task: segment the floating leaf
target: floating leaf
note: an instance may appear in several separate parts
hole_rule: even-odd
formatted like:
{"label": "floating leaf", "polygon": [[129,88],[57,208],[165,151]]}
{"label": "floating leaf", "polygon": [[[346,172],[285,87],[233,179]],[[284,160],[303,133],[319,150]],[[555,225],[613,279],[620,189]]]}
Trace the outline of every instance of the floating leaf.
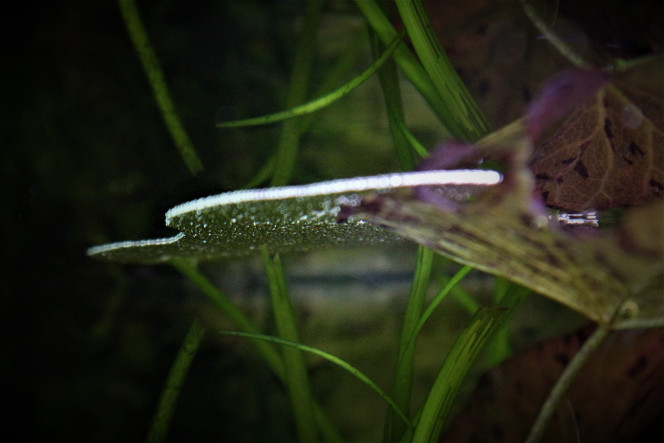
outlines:
{"label": "floating leaf", "polygon": [[163,262],[175,257],[187,257],[202,260],[236,257],[255,253],[259,247],[266,246],[270,252],[301,251],[332,246],[376,244],[403,240],[397,234],[360,220],[350,223],[338,223],[337,219],[341,205],[357,204],[363,195],[373,192],[384,192],[390,189],[427,185],[440,187],[443,192],[452,192],[457,186],[482,187],[493,185],[501,181],[501,175],[495,171],[481,170],[456,170],[400,173],[337,180],[306,185],[230,192],[185,203],[170,209],[166,215],[166,225],[182,231],[173,237],[160,239],[120,242],[93,247],[88,250],[88,255],[125,263],[154,263]]}
{"label": "floating leaf", "polygon": [[[545,94],[530,108],[541,110],[531,114],[525,130],[519,123],[491,135],[478,145],[448,144],[424,163],[423,168],[467,168],[485,158],[495,158],[507,167],[504,181],[498,172],[486,170],[440,170],[347,179],[302,186],[231,192],[183,204],[168,211],[165,224],[181,231],[177,236],[165,239],[117,243],[90,248],[90,255],[123,262],[160,262],[175,257],[210,259],[246,255],[265,245],[270,252],[298,251],[331,246],[373,244],[407,238],[436,250],[459,262],[509,279],[573,308],[605,326],[623,328],[649,326],[664,321],[662,292],[664,273],[664,225],[661,220],[664,209],[661,199],[628,211],[621,226],[609,229],[596,230],[597,219],[581,225],[569,223],[583,221],[583,217],[567,216],[568,226],[563,229],[537,196],[534,177],[529,167],[531,141],[527,134],[538,134],[559,114],[545,111],[546,106],[561,105],[561,100]],[[649,175],[662,170],[661,144],[650,149]],[[597,83],[591,75],[578,75],[570,80],[587,86]],[[572,135],[584,138],[584,131],[574,132],[570,122],[564,129],[573,146]],[[615,167],[600,184],[617,183]],[[544,125],[533,132],[533,115],[539,115]],[[557,79],[552,90],[565,91],[567,87]],[[637,119],[630,114],[627,119],[632,126]],[[544,162],[540,159],[535,159],[535,168]],[[633,203],[645,203],[637,195]],[[605,88],[597,97],[607,97]],[[659,132],[654,127],[650,133],[653,137]]]}
{"label": "floating leaf", "polygon": [[[540,152],[534,163],[535,176],[527,166],[532,148],[531,136],[539,136],[555,120],[561,117],[560,108],[570,110],[588,97],[587,90],[597,90],[604,80],[602,75],[572,71],[555,78],[530,108],[524,127],[480,145],[446,144],[423,165],[452,168],[477,162],[483,158],[498,158],[507,168],[504,181],[498,186],[480,189],[465,200],[456,201],[425,187],[366,196],[359,205],[344,208],[341,213],[343,220],[366,220],[392,229],[400,235],[438,251],[458,262],[507,278],[564,304],[608,327],[636,327],[664,322],[664,300],[662,293],[664,274],[664,204],[639,188],[630,191],[631,182],[625,183],[626,193],[619,185],[624,178],[620,169],[590,156],[585,164],[578,158],[576,175],[581,168],[590,175],[586,188],[570,188],[562,200],[566,209],[588,208],[591,203],[604,207],[599,198],[589,199],[579,194],[604,195],[603,190],[613,186],[608,199],[616,205],[618,198],[628,199],[623,204],[644,204],[629,211],[621,227],[597,230],[597,219],[584,224],[562,226],[546,209],[535,187],[535,177],[541,182],[543,173],[555,175],[550,169],[537,170],[545,164]],[[654,137],[662,132],[643,119],[641,126],[651,145],[647,149],[649,161],[630,171],[640,170],[642,184],[664,169],[661,144]],[[605,133],[606,126],[594,126],[572,119],[580,112],[587,117],[586,107],[575,110],[562,130],[569,146],[577,148],[588,140],[587,131]],[[591,98],[592,103],[605,103],[608,97],[619,97],[607,87]],[[614,158],[618,138],[616,129],[612,143],[604,146]],[[602,180],[591,180],[604,167]],[[566,220],[574,222],[574,216],[567,215]],[[576,98],[566,95],[577,90]],[[550,203],[545,190],[544,203]],[[592,190],[594,185],[603,191]]]}
{"label": "floating leaf", "polygon": [[[664,411],[664,378],[661,373],[664,368],[664,329],[622,331],[612,334],[584,365],[568,392],[544,438],[544,442],[577,441],[610,441],[615,442],[660,441],[662,430],[661,415]],[[466,408],[456,419],[440,441],[453,443],[471,441],[476,442],[525,441],[531,425],[554,383],[591,333],[591,328],[586,328],[574,334],[550,340],[514,356],[482,377]]]}
{"label": "floating leaf", "polygon": [[[343,209],[342,214],[351,220],[366,220],[392,229],[401,235],[440,252],[457,261],[507,278],[554,299],[605,325],[629,327],[664,318],[664,305],[662,297],[662,276],[664,272],[664,258],[661,243],[645,241],[639,233],[644,227],[652,238],[661,240],[663,227],[660,216],[664,208],[661,202],[629,211],[622,229],[594,230],[587,227],[560,229],[557,221],[549,218],[538,200],[532,198],[532,175],[522,162],[519,166],[515,156],[503,182],[497,186],[475,193],[470,201],[439,204],[420,190],[405,189],[365,197],[359,205]],[[632,308],[639,306],[638,321],[615,317],[616,312],[628,305]],[[528,143],[525,136],[520,144]]]}
{"label": "floating leaf", "polygon": [[537,189],[546,205],[568,211],[579,211],[589,209],[602,210],[607,208],[640,205],[662,195],[664,188],[664,134],[661,122],[664,111],[663,91],[661,84],[662,76],[658,77],[659,89],[644,89],[644,84],[629,84],[629,89],[640,103],[631,100],[612,83],[594,94],[606,76],[599,72],[573,70],[559,75],[544,91],[529,113],[529,129],[534,136],[539,136],[552,120],[563,116],[578,100],[588,102],[575,109],[560,129],[549,140],[536,147],[531,167],[537,179]]}

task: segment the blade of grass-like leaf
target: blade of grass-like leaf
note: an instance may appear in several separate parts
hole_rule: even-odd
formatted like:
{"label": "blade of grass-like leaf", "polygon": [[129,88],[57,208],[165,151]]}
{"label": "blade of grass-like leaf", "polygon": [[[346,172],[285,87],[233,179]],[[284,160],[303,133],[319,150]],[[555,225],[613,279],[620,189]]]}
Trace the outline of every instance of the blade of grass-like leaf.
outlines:
{"label": "blade of grass-like leaf", "polygon": [[[410,144],[400,126],[405,126],[403,109],[399,84],[399,80],[394,61],[390,58],[378,71],[379,80],[385,101],[389,127],[391,136],[401,168],[406,171],[414,169],[415,164],[415,160],[412,152],[410,148]],[[383,49],[378,37],[372,32],[370,38],[372,50],[374,58],[378,58]]]}
{"label": "blade of grass-like leaf", "polygon": [[[222,291],[215,286],[188,260],[180,258],[174,258],[169,262],[209,298],[236,327],[247,332],[257,333],[258,329],[244,313],[234,305]],[[283,363],[279,354],[274,348],[261,341],[258,341],[254,343],[265,360],[278,377],[284,379],[284,372]]]}
{"label": "blade of grass-like leaf", "polygon": [[119,4],[126,28],[146,74],[164,121],[179,152],[191,173],[195,174],[204,169],[202,163],[198,157],[191,141],[178,115],[165,81],[164,76],[155,53],[151,45],[146,31],[142,23],[134,0],[119,0]]}
{"label": "blade of grass-like leaf", "polygon": [[[507,358],[512,354],[509,338],[509,328],[505,325],[496,332],[493,340],[487,350],[485,363],[487,367],[494,367]],[[530,290],[501,277],[494,277],[495,284],[494,297],[494,303],[498,306],[507,294],[517,292],[518,296],[525,300],[529,294]]]}
{"label": "blade of grass-like leaf", "polygon": [[[306,98],[312,62],[314,57],[316,40],[324,2],[320,0],[309,0],[302,30],[300,34],[295,54],[295,58],[286,99],[284,104],[286,108],[291,108],[302,103]],[[301,122],[294,120],[287,120],[283,124],[278,143],[273,174],[271,181],[271,186],[283,186],[289,182],[294,169],[301,135]]]}
{"label": "blade of grass-like leaf", "polygon": [[[359,31],[348,46],[343,52],[336,65],[327,73],[320,86],[313,95],[320,96],[325,94],[334,89],[334,86],[340,82],[352,68],[363,47],[366,31]],[[275,162],[275,156],[271,156],[252,178],[242,188],[244,189],[253,188],[258,186],[269,179],[273,174]],[[307,131],[315,115],[313,113],[304,115],[300,120],[300,132],[303,133]]]}
{"label": "blade of grass-like leaf", "polygon": [[411,147],[420,158],[421,159],[427,158],[429,155],[429,151],[417,139],[408,128],[403,121],[396,121],[395,123],[397,127],[402,133],[405,138],[409,143]]}
{"label": "blade of grass-like leaf", "polygon": [[470,266],[463,266],[445,285],[434,298],[422,315],[416,327],[413,332],[411,339],[414,342],[421,329],[434,311],[447,295],[472,269]]}
{"label": "blade of grass-like leaf", "polygon": [[160,397],[146,441],[150,443],[156,443],[165,441],[173,412],[182,386],[186,377],[191,363],[204,336],[205,330],[198,320],[194,320],[183,342],[171,368],[163,390]]}
{"label": "blade of grass-like leaf", "polygon": [[[424,69],[409,49],[405,46],[401,46],[394,52],[394,59],[406,76],[425,99],[431,108],[436,114],[441,122],[447,126],[445,122],[448,119],[447,110],[444,106],[439,95]],[[397,32],[385,15],[378,4],[373,0],[354,0],[357,6],[373,30],[380,38],[382,42],[386,45],[394,39],[397,34]]]}
{"label": "blade of grass-like leaf", "polygon": [[[179,271],[216,305],[229,319],[237,328],[247,333],[258,333],[258,329],[244,313],[231,303],[227,296],[207,279],[190,261],[180,258],[174,258],[169,262]],[[282,382],[286,384],[284,365],[282,357],[278,351],[263,340],[252,340],[254,344],[271,369]],[[325,440],[332,442],[340,442],[341,438],[327,415],[316,401],[313,406],[317,422]]]}
{"label": "blade of grass-like leaf", "polygon": [[261,184],[266,181],[272,176],[274,168],[275,160],[275,156],[271,156],[259,169],[256,173],[246,184],[241,187],[241,189],[249,189],[257,187]]}
{"label": "blade of grass-like leaf", "polygon": [[562,55],[573,64],[579,68],[588,69],[592,68],[592,65],[588,62],[575,50],[566,42],[555,33],[550,26],[546,24],[533,5],[528,0],[519,0],[523,10],[534,25],[546,38],[553,47]]}
{"label": "blade of grass-like leaf", "polygon": [[429,77],[441,98],[446,111],[445,124],[452,134],[459,138],[474,142],[489,132],[490,128],[484,116],[466,87],[457,74],[443,50],[426,14],[425,10],[420,0],[395,0],[399,12],[416,51]]}
{"label": "blade of grass-like leaf", "polygon": [[395,50],[401,43],[402,33],[397,36],[386,49],[381,56],[368,67],[365,71],[337,89],[319,98],[283,111],[264,116],[222,123],[217,124],[217,127],[224,128],[247,126],[253,126],[273,123],[299,116],[312,113],[325,107],[348,94],[367,80],[388,60]]}
{"label": "blade of grass-like leaf", "polygon": [[494,334],[506,321],[520,304],[523,298],[518,295],[509,293],[502,301],[500,306],[478,310],[473,316],[468,326],[464,329],[451,348],[419,413],[419,417],[411,441],[422,442],[431,442],[436,441],[443,426],[448,419],[455,399],[459,389],[468,371],[486,345],[492,338]]}
{"label": "blade of grass-like leaf", "polygon": [[[400,341],[399,354],[392,393],[392,397],[400,410],[409,413],[410,409],[413,375],[413,370],[415,350],[415,342],[410,340],[420,319],[426,296],[433,260],[433,252],[421,246],[418,249],[418,256],[412,285],[406,310]],[[383,441],[392,441],[406,432],[402,422],[393,420],[393,413],[390,408],[386,413]]]}
{"label": "blade of grass-like leaf", "polygon": [[[360,29],[356,34],[348,45],[341,53],[341,55],[335,64],[325,75],[318,88],[316,88],[312,96],[317,97],[325,95],[334,91],[337,85],[341,83],[352,72],[358,58],[363,52],[365,48],[367,29]],[[301,117],[301,131],[306,132],[315,116],[314,112]]]}
{"label": "blade of grass-like leaf", "polygon": [[456,286],[451,289],[451,295],[459,305],[471,315],[475,313],[481,306],[471,295],[460,287]]}
{"label": "blade of grass-like leaf", "polygon": [[303,352],[307,352],[325,359],[335,364],[348,372],[366,385],[380,396],[395,412],[409,428],[412,428],[412,424],[403,411],[402,412],[387,393],[386,393],[367,376],[361,371],[345,361],[333,355],[314,347],[276,337],[261,334],[257,334],[229,331],[221,331],[221,334],[227,335],[244,337],[254,339],[260,339],[280,345],[292,347]]}
{"label": "blade of grass-like leaf", "polygon": [[[286,348],[282,350],[286,382],[293,407],[298,434],[300,441],[304,443],[318,441],[315,417],[312,409],[313,404],[304,357],[298,349]],[[266,247],[261,247],[261,254],[268,279],[270,291],[270,298],[278,332],[281,338],[295,342],[300,341],[295,317],[286,285],[280,260],[277,255],[272,260]]]}

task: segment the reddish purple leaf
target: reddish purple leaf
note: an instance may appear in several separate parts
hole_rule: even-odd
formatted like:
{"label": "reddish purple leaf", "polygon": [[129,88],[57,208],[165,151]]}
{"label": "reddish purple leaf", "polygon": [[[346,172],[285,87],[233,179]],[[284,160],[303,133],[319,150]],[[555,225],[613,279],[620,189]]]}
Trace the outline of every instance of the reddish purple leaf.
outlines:
{"label": "reddish purple leaf", "polygon": [[[664,413],[664,329],[622,331],[613,334],[591,357],[574,381],[545,435],[544,442],[579,441],[584,442],[633,442],[660,441],[664,433],[664,425],[661,420]],[[451,443],[474,442],[509,442],[524,441],[550,389],[591,332],[589,327],[572,335],[550,340],[514,356],[483,376],[465,409],[454,421],[440,441]]]}

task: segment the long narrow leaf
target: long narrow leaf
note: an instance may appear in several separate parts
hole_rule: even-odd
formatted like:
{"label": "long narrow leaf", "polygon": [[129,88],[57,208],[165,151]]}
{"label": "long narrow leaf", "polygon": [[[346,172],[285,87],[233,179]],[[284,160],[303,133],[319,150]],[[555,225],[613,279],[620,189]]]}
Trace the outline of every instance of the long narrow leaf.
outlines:
{"label": "long narrow leaf", "polygon": [[412,424],[403,411],[399,409],[390,396],[386,393],[366,375],[358,369],[340,358],[319,349],[303,344],[266,335],[229,331],[221,331],[221,334],[227,335],[244,337],[252,339],[258,339],[285,346],[292,347],[304,352],[307,352],[327,360],[342,368],[366,385],[380,396],[395,412],[409,428],[412,428]]}
{"label": "long narrow leaf", "polygon": [[445,361],[422,408],[412,441],[423,442],[431,442],[436,440],[439,431],[450,410],[462,381],[465,377],[470,367],[482,350],[499,323],[499,319],[503,313],[504,309],[480,309],[473,317],[470,323],[456,340]]}
{"label": "long narrow leaf", "polygon": [[165,441],[168,431],[171,419],[178,397],[192,361],[204,336],[205,330],[198,320],[194,320],[180,348],[172,366],[160,397],[146,441],[150,443],[157,443]]}
{"label": "long narrow leaf", "polygon": [[438,293],[426,309],[413,332],[412,340],[414,341],[422,328],[428,319],[434,311],[452,289],[454,287],[473,269],[468,266],[464,266],[456,273]]}
{"label": "long narrow leaf", "polygon": [[134,0],[119,0],[120,9],[129,35],[145,71],[163,119],[180,154],[191,173],[195,174],[205,168],[197,155],[194,147],[178,115],[174,104],[172,100],[161,68],[156,55],[151,45],[146,31],[142,23]]}
{"label": "long narrow leaf", "polygon": [[[245,314],[232,303],[225,294],[208,280],[190,261],[180,258],[173,258],[170,263],[178,270],[217,306],[237,328],[247,333],[258,333],[258,329]],[[278,351],[263,340],[252,340],[254,344],[273,372],[286,385],[284,365],[282,357]],[[335,442],[340,442],[341,438],[327,415],[318,403],[314,402],[314,411],[318,425],[326,441]]]}
{"label": "long narrow leaf", "polygon": [[[394,58],[397,64],[409,80],[420,93],[443,124],[447,118],[447,110],[444,106],[439,95],[424,69],[412,52],[406,46],[401,46],[394,52]],[[388,45],[396,36],[397,32],[383,12],[375,0],[355,0],[356,4],[373,30],[380,38],[384,45]]]}
{"label": "long narrow leaf", "polygon": [[421,0],[396,0],[396,5],[416,51],[433,84],[442,100],[447,112],[444,122],[450,132],[458,138],[473,141],[477,140],[489,132],[489,126],[485,118],[464,84],[457,74],[442,48],[423,7]]}
{"label": "long narrow leaf", "polygon": [[[232,303],[224,293],[210,282],[190,261],[180,258],[175,258],[171,260],[171,264],[208,297],[233,324],[238,328],[246,332],[258,333],[258,329],[244,313]],[[255,344],[261,354],[271,368],[279,378],[284,379],[284,374],[283,363],[279,354],[274,348],[263,342],[255,342]]]}
{"label": "long narrow leaf", "polygon": [[[410,144],[404,133],[399,127],[405,126],[404,115],[398,75],[395,64],[393,60],[388,60],[382,68],[378,70],[378,76],[385,101],[386,109],[391,137],[402,169],[407,171],[413,169],[415,165],[415,160],[410,148]],[[373,32],[371,38],[372,51],[376,59],[383,48],[378,38]]]}
{"label": "long narrow leaf", "polygon": [[367,80],[387,61],[401,43],[402,33],[394,39],[381,56],[368,67],[365,71],[334,91],[316,99],[301,105],[279,112],[263,116],[217,124],[217,127],[225,128],[262,125],[282,121],[291,118],[312,113],[325,107],[348,94]]}
{"label": "long narrow leaf", "polygon": [[[421,246],[418,249],[418,257],[410,295],[408,301],[400,340],[399,355],[396,368],[392,395],[399,408],[408,413],[410,409],[413,378],[413,372],[415,353],[415,342],[411,338],[422,314],[422,309],[424,305],[433,261],[433,252]],[[405,429],[400,422],[393,421],[393,413],[390,409],[386,415],[384,430],[384,441],[391,441],[402,435]]]}
{"label": "long narrow leaf", "polygon": [[[303,26],[298,40],[292,72],[284,106],[290,108],[300,104],[305,101],[308,89],[312,64],[314,57],[318,31],[322,14],[323,0],[310,0],[307,5]],[[270,182],[271,186],[283,186],[289,183],[294,170],[302,132],[301,122],[294,120],[286,120],[283,125],[279,137],[272,178]]]}
{"label": "long narrow leaf", "polygon": [[464,329],[451,348],[420,411],[412,441],[421,442],[429,442],[436,441],[443,426],[449,418],[450,413],[460,387],[468,371],[486,345],[492,338],[494,334],[512,314],[522,301],[522,297],[517,294],[508,294],[499,306],[478,310],[472,318],[468,326]]}
{"label": "long narrow leaf", "polygon": [[[286,383],[293,407],[298,434],[300,441],[304,443],[317,441],[317,434],[315,418],[313,411],[313,402],[307,374],[306,362],[298,349],[283,349],[283,358]],[[267,247],[262,247],[261,254],[268,278],[270,293],[270,298],[278,332],[281,338],[295,342],[299,340],[296,320],[286,285],[280,260],[278,256],[271,260]]]}

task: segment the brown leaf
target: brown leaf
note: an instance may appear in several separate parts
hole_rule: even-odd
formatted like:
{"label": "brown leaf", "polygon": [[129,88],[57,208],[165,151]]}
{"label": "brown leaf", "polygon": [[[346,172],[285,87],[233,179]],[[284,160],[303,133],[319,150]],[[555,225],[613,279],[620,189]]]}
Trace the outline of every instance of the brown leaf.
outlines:
{"label": "brown leaf", "polygon": [[[655,242],[644,248],[644,241],[639,231],[645,225],[650,236],[661,239],[664,226],[654,214],[662,213],[664,206],[660,200],[650,206],[632,209],[625,220],[633,220],[621,229],[560,229],[556,220],[549,220],[545,209],[537,198],[533,198],[533,178],[524,161],[528,147],[528,138],[522,132],[513,134],[506,144],[509,148],[495,147],[491,149],[508,161],[508,168],[503,183],[484,190],[467,193],[465,202],[447,189],[404,190],[365,197],[359,205],[347,208],[343,214],[388,227],[405,237],[439,252],[458,262],[507,278],[577,310],[593,320],[610,327],[634,327],[664,318],[664,301],[662,297],[662,280],[664,273],[664,246]],[[468,154],[474,157],[478,151],[471,148]],[[626,317],[619,315],[624,308]]]}
{"label": "brown leaf", "polygon": [[[584,441],[607,442],[661,441],[664,430],[661,419],[664,409],[664,329],[623,331],[612,334],[602,346],[592,355],[571,386],[545,436],[544,442]],[[516,355],[482,377],[466,408],[457,418],[441,440],[448,443],[474,442],[509,442],[524,441],[549,391],[566,366],[592,331],[587,328],[573,335],[547,341],[532,349]]]}
{"label": "brown leaf", "polygon": [[662,195],[664,191],[664,134],[661,120],[664,113],[664,98],[661,87],[653,91],[638,84],[628,87],[636,101],[632,101],[614,85],[605,86],[591,101],[573,111],[561,128],[547,141],[536,147],[531,167],[537,179],[537,189],[546,205],[566,211],[580,211],[588,209],[603,210],[608,208],[640,205]]}

